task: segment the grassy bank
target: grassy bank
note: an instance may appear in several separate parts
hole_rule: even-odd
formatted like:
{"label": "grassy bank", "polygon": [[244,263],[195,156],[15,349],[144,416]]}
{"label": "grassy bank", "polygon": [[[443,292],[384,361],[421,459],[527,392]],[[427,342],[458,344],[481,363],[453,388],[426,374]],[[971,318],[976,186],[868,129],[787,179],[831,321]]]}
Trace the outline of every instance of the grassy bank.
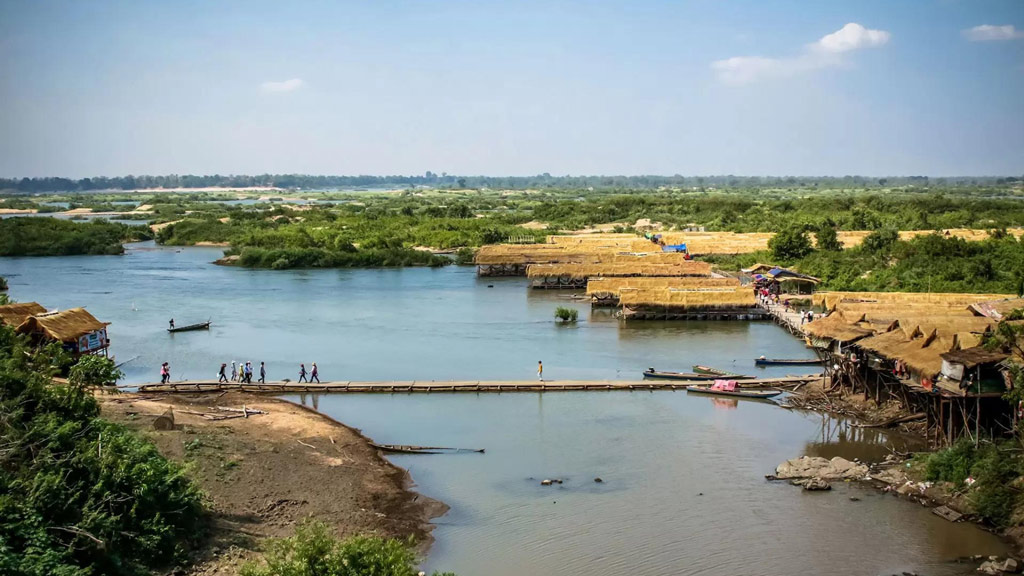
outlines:
{"label": "grassy bank", "polygon": [[146,227],[135,227],[101,220],[80,223],[45,217],[20,217],[0,219],[0,256],[55,256],[78,255],[101,255],[120,254],[124,252],[122,243],[153,238],[151,233]]}

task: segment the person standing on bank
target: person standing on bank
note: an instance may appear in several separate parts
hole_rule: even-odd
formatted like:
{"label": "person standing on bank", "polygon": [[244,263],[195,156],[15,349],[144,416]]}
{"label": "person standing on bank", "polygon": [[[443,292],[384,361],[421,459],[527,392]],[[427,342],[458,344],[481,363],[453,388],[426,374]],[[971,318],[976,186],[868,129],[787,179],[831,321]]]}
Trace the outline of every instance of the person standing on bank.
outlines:
{"label": "person standing on bank", "polygon": [[315,379],[317,383],[321,383],[318,376],[318,369],[317,365],[314,361],[311,365],[311,375],[309,381],[310,383]]}
{"label": "person standing on bank", "polygon": [[266,372],[265,369],[265,363],[261,360],[260,367],[260,375],[259,382],[261,383],[265,383]]}
{"label": "person standing on bank", "polygon": [[307,373],[304,364],[300,364],[299,378],[298,382],[309,382],[306,378]]}
{"label": "person standing on bank", "polygon": [[543,381],[543,366],[542,361],[538,361],[538,367],[537,372],[539,381]]}

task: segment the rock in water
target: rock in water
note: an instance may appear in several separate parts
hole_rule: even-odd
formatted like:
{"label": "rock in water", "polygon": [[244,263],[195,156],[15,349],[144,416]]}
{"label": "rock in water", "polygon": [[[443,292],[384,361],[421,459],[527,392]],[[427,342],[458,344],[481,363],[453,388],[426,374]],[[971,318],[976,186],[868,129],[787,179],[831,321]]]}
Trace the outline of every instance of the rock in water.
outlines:
{"label": "rock in water", "polygon": [[601,483],[603,482],[602,478],[598,477],[597,476],[594,480],[595,483]]}
{"label": "rock in water", "polygon": [[868,469],[866,465],[855,463],[840,457],[836,457],[830,460],[824,458],[803,456],[805,457],[788,460],[777,467],[775,477],[781,479],[806,478],[820,478],[829,480],[844,479],[859,479],[867,475]]}
{"label": "rock in water", "polygon": [[541,485],[547,486],[552,484],[552,480],[548,479],[545,479],[540,482]]}

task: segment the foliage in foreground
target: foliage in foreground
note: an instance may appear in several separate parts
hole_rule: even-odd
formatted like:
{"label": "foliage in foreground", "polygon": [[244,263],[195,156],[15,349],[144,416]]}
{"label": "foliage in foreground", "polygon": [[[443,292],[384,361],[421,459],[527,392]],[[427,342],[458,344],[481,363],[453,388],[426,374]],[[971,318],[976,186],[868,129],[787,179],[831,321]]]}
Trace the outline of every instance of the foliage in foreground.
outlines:
{"label": "foliage in foreground", "polygon": [[148,228],[131,226],[99,220],[80,223],[48,217],[20,217],[0,219],[0,256],[50,256],[73,255],[107,255],[124,253],[122,242],[149,239],[153,237]]}
{"label": "foliage in foreground", "polygon": [[575,323],[578,319],[578,310],[559,306],[555,311],[554,315],[556,319],[566,323]]}
{"label": "foliage in foreground", "polygon": [[962,438],[952,447],[927,455],[925,470],[927,480],[949,482],[958,487],[963,487],[967,478],[971,476],[976,482],[969,488],[968,499],[975,513],[999,528],[1011,525],[1015,508],[1024,507],[1024,494],[1019,479],[1024,473],[1024,459],[1021,455],[1020,446],[1007,442],[999,444],[983,443],[977,446],[969,438]]}
{"label": "foliage in foreground", "polygon": [[[262,562],[250,562],[243,566],[240,572],[242,576],[415,576],[418,572],[416,565],[417,559],[410,542],[364,536],[355,536],[343,540],[336,538],[326,524],[316,521],[307,521],[297,527],[294,537],[270,541],[268,545]],[[435,572],[433,576],[455,576],[450,573]]]}
{"label": "foliage in foreground", "polygon": [[[53,357],[52,349],[32,350],[23,336],[16,336],[10,327],[0,326],[0,449],[0,574],[35,576],[141,575],[179,559],[203,532],[205,522],[201,494],[178,465],[163,458],[153,445],[121,426],[99,418],[98,403],[84,386],[52,384],[51,377],[60,361]],[[92,365],[73,373],[84,382],[98,373],[103,379],[111,375],[111,368]]]}

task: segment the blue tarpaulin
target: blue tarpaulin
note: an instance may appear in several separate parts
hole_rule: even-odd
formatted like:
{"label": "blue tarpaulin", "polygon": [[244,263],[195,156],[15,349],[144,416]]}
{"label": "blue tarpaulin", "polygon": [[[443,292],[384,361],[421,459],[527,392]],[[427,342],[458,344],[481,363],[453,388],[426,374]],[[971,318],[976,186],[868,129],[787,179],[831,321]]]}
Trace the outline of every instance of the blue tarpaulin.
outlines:
{"label": "blue tarpaulin", "polygon": [[687,245],[685,244],[669,245],[662,246],[662,252],[687,252]]}

